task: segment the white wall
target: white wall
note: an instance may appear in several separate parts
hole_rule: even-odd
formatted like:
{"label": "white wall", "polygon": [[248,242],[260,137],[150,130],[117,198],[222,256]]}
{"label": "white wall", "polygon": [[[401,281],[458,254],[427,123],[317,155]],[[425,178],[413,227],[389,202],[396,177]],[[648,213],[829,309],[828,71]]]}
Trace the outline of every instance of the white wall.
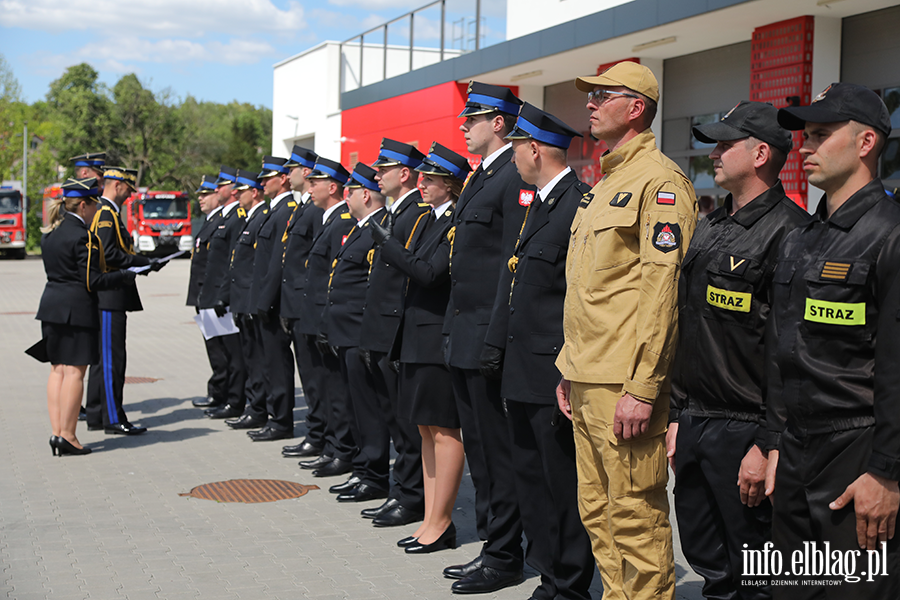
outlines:
{"label": "white wall", "polygon": [[[634,0],[507,0],[507,27],[506,34],[508,40],[519,37],[585,16],[633,1]],[[675,2],[680,0],[665,0]]]}
{"label": "white wall", "polygon": [[[841,48],[842,26],[841,19],[816,16],[813,37],[813,69],[811,83],[811,93],[813,98],[833,83],[840,81],[841,67]],[[823,191],[809,184],[808,189],[808,212],[813,213],[824,195]]]}

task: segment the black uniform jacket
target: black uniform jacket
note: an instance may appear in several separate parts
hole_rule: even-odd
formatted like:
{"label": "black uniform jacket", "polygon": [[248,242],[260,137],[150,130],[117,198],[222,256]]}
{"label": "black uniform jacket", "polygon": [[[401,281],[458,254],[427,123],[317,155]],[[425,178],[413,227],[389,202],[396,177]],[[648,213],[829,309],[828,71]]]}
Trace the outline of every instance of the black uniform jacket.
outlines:
{"label": "black uniform jacket", "polygon": [[300,307],[300,332],[306,335],[316,335],[323,330],[323,315],[327,299],[329,282],[333,260],[344,240],[355,226],[356,220],[349,213],[349,209],[346,204],[342,204],[329,215],[324,225],[314,240],[309,253],[306,277]]}
{"label": "black uniform jacket", "polygon": [[222,209],[223,216],[216,226],[209,240],[208,245],[207,265],[198,300],[198,307],[202,309],[211,309],[220,299],[226,306],[230,305],[231,275],[229,269],[236,242],[244,228],[246,212],[238,206],[233,206],[226,215]]}
{"label": "black uniform jacket", "polygon": [[515,252],[516,260],[511,293],[508,297],[509,320],[501,392],[502,397],[517,401],[552,405],[556,404],[555,389],[561,376],[554,363],[563,343],[563,308],[566,290],[566,260],[572,220],[584,195],[590,191],[591,186],[579,181],[575,173],[570,171],[559,180],[543,201],[535,199]]}
{"label": "black uniform jacket", "polygon": [[523,183],[512,161],[511,147],[499,155],[484,172],[480,166],[471,177],[460,195],[454,215],[451,269],[451,293],[443,329],[444,335],[450,334],[449,365],[460,368],[478,369],[485,342],[503,349],[507,338],[508,302],[512,275],[506,266],[524,224],[528,203],[535,193],[534,187]]}
{"label": "black uniform jacket", "polygon": [[[99,207],[91,226],[91,231],[98,236],[102,244],[107,269],[113,270],[126,269],[133,266],[144,266],[150,263],[149,258],[134,253],[132,238],[118,212],[111,202],[105,198],[101,198]],[[111,311],[142,311],[142,306],[136,285],[132,282],[119,288],[100,291],[98,295],[100,309]]]}
{"label": "black uniform jacket", "polygon": [[814,220],[787,235],[781,249],[774,277],[772,311],[769,319],[766,343],[768,377],[767,424],[770,431],[770,447],[776,447],[786,426],[798,437],[874,425],[874,437],[867,471],[894,480],[900,479],[900,369],[897,362],[900,351],[900,205],[885,194],[881,180],[875,179],[847,200],[830,218],[826,218],[824,197]]}
{"label": "black uniform jacket", "polygon": [[386,260],[409,277],[409,281],[405,296],[404,309],[400,335],[400,361],[407,363],[430,364],[443,364],[442,348],[443,340],[442,329],[450,292],[449,262],[450,258],[450,243],[447,236],[453,221],[453,208],[447,208],[431,225],[427,233],[420,239],[414,248],[406,249],[400,239],[391,236],[382,247],[381,254]]}
{"label": "black uniform jacket", "polygon": [[195,237],[191,258],[188,293],[186,304],[190,306],[198,306],[198,301],[205,276],[209,250],[208,246],[210,238],[224,218],[220,209],[215,214],[205,220]]}
{"label": "black uniform jacket", "polygon": [[759,424],[757,443],[764,448],[766,440],[764,350],[765,328],[771,305],[772,280],[778,251],[785,236],[793,229],[810,221],[810,215],[785,196],[783,186],[779,183],[730,216],[732,197],[728,195],[724,205],[713,212],[698,225],[683,261],[678,293],[680,337],[672,384],[670,420],[676,420],[684,410],[693,415],[735,419]]}
{"label": "black uniform jacket", "polygon": [[252,312],[278,313],[280,298],[282,267],[281,261],[273,262],[273,256],[283,257],[283,239],[287,224],[296,205],[292,195],[288,192],[274,208],[269,208],[268,217],[259,230],[254,258],[253,281],[251,292]]}
{"label": "black uniform jacket", "polygon": [[[407,282],[407,276],[395,268],[381,256],[380,248],[375,248],[372,266],[368,281],[360,341],[360,347],[374,351],[387,353],[391,350],[399,330],[404,301],[403,295]],[[394,221],[392,235],[402,241],[407,248],[413,248],[418,240],[424,235],[431,223],[431,207],[427,204],[421,203],[421,193],[417,190],[403,199],[402,203],[395,208],[393,216]]]}
{"label": "black uniform jacket", "polygon": [[280,316],[294,320],[300,318],[302,301],[307,272],[307,261],[314,241],[323,228],[323,210],[310,201],[298,204],[294,210],[283,235],[284,250],[282,256],[273,255],[272,260],[282,262],[282,273],[280,297]]}
{"label": "black uniform jacket", "polygon": [[268,208],[264,205],[258,207],[253,213],[246,218],[244,227],[237,239],[232,255],[230,271],[230,304],[232,313],[241,314],[255,314],[255,310],[252,304],[252,285],[254,281],[254,259],[258,233],[268,217]]}
{"label": "black uniform jacket", "polygon": [[86,225],[74,215],[67,213],[58,227],[53,231],[42,236],[41,246],[44,268],[47,275],[47,281],[35,319],[45,322],[92,328],[100,328],[96,291],[112,289],[134,278],[126,271],[104,272],[103,252],[98,237],[89,231]]}

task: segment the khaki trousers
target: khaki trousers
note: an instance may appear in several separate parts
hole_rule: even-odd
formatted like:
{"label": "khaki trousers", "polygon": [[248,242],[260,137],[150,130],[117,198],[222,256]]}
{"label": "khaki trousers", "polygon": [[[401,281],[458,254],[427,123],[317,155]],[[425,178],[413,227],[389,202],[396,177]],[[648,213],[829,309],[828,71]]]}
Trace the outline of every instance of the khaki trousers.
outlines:
{"label": "khaki trousers", "polygon": [[572,407],[577,465],[580,515],[591,540],[593,552],[604,585],[604,600],[674,598],[675,584],[673,545],[666,486],[668,475],[665,451],[665,435],[669,403],[668,393],[657,399],[647,434],[632,442],[618,441],[613,434],[613,422],[616,405],[622,394],[622,385],[583,384],[572,382],[570,400]]}

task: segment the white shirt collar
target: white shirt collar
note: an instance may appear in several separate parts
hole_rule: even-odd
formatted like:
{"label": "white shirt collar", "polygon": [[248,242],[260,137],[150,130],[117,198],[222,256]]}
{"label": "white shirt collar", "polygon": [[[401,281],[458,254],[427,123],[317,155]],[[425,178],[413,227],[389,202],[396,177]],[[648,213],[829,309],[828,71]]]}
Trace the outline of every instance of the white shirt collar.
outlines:
{"label": "white shirt collar", "polygon": [[104,196],[102,196],[102,198],[108,201],[114,208],[117,214],[119,212],[119,208],[117,204],[115,202],[108,198]]}
{"label": "white shirt collar", "polygon": [[323,217],[323,224],[325,224],[332,213],[341,206],[347,204],[343,199],[342,201],[325,210]]}
{"label": "white shirt collar", "polygon": [[501,154],[512,146],[512,143],[510,142],[494,152],[488,156],[483,158],[482,165],[482,169],[485,170],[489,167],[492,162],[498,158]]}
{"label": "white shirt collar", "polygon": [[265,202],[259,202],[250,209],[247,213],[247,219],[248,219],[261,207],[265,206]]}
{"label": "white shirt collar", "polygon": [[308,203],[310,200],[310,193],[308,192],[304,192],[300,197],[299,201],[304,205]]}
{"label": "white shirt collar", "polygon": [[397,209],[402,204],[404,200],[417,190],[414,188],[403,195],[392,203],[388,208],[389,212],[395,213]]}
{"label": "white shirt collar", "polygon": [[377,213],[381,209],[375,209],[377,210],[371,212],[358,221],[357,226],[359,228],[361,228],[370,218],[373,214]]}
{"label": "white shirt collar", "polygon": [[86,225],[86,223],[84,219],[79,215],[76,213],[67,211],[66,210],[67,214],[71,214],[72,216],[76,218],[84,224]]}
{"label": "white shirt collar", "polygon": [[280,194],[273,199],[272,199],[270,204],[270,208],[274,210],[281,201],[284,198],[289,195],[293,195],[292,191],[288,191]]}
{"label": "white shirt collar", "polygon": [[448,201],[443,204],[433,209],[434,214],[436,219],[440,218],[443,214],[447,208],[449,208],[453,201]]}
{"label": "white shirt collar", "polygon": [[223,216],[227,216],[235,207],[239,206],[239,202],[236,200],[229,204],[222,207]]}
{"label": "white shirt collar", "polygon": [[224,207],[218,206],[217,207],[213,209],[206,215],[206,219],[207,221],[211,219],[214,215],[220,211]]}
{"label": "white shirt collar", "polygon": [[567,167],[558,174],[545,186],[539,190],[537,195],[540,201],[545,200],[547,195],[552,191],[555,186],[567,173],[571,171],[571,167]]}

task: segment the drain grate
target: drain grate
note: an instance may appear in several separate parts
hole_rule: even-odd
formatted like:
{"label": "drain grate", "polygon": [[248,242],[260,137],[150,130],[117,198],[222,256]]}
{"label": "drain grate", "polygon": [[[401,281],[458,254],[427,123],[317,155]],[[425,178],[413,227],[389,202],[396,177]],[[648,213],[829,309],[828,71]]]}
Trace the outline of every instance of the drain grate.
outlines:
{"label": "drain grate", "polygon": [[309,486],[287,481],[259,479],[240,479],[204,484],[193,488],[190,492],[179,494],[180,496],[211,500],[219,502],[233,502],[252,503],[271,502],[279,500],[298,498],[305,495],[309,490],[319,490],[318,486],[313,485]]}
{"label": "drain grate", "polygon": [[152,383],[161,380],[160,378],[142,377],[132,377],[126,376],[124,382],[126,384],[131,384]]}

